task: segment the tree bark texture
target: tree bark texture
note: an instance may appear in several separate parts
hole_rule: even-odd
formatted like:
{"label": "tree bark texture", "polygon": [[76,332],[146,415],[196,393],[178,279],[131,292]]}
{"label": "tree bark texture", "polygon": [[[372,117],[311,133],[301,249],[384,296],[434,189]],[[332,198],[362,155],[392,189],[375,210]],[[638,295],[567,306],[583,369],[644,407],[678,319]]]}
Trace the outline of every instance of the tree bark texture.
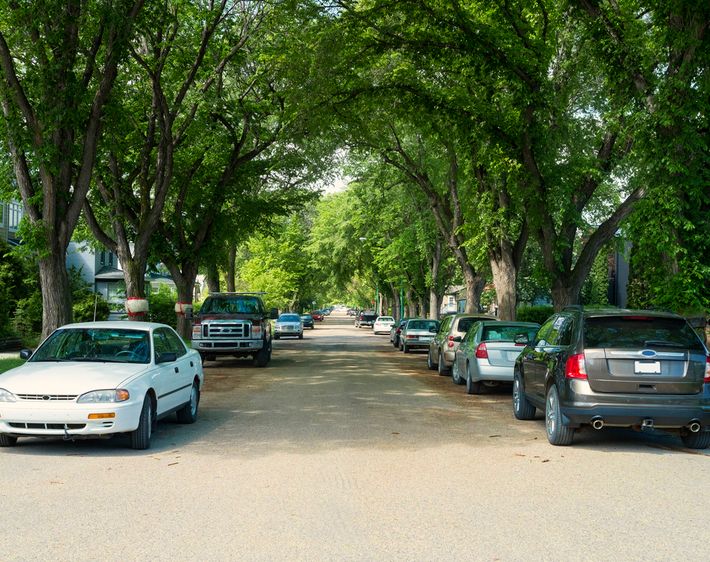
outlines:
{"label": "tree bark texture", "polygon": [[66,254],[61,247],[54,251],[39,260],[39,271],[43,310],[42,321],[42,340],[51,334],[53,330],[72,321],[72,306],[71,293],[65,260]]}

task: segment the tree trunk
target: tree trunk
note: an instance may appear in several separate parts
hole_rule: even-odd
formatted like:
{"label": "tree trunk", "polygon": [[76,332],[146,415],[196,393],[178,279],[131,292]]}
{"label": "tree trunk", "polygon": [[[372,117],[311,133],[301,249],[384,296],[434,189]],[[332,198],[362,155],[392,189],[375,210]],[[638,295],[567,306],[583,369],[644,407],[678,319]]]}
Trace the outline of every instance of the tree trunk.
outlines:
{"label": "tree trunk", "polygon": [[473,268],[470,264],[466,263],[463,269],[464,280],[466,288],[466,296],[465,313],[476,313],[480,311],[480,298],[485,285],[485,278],[475,272]]}
{"label": "tree trunk", "polygon": [[230,244],[228,251],[228,258],[226,278],[227,290],[229,292],[234,292],[236,285],[235,281],[236,273],[235,269],[236,257],[236,244]]}
{"label": "tree trunk", "polygon": [[[198,269],[196,263],[188,262],[180,265],[173,263],[166,263],[178,292],[177,302],[188,304],[193,304],[193,290]],[[176,330],[185,341],[189,341],[191,337],[191,330],[192,322],[186,315],[177,313]]]}
{"label": "tree trunk", "polygon": [[419,308],[419,313],[421,316],[425,316],[426,314],[425,312],[427,309],[424,296],[420,296],[418,300],[420,301],[418,302]]}
{"label": "tree trunk", "polygon": [[[131,255],[130,250],[120,242],[117,247],[117,251],[120,262],[123,269],[124,280],[126,287],[126,298],[133,297],[142,298],[146,298],[145,285],[145,278],[146,262]],[[129,320],[140,321],[145,321],[145,314],[142,313],[129,316]]]}
{"label": "tree trunk", "polygon": [[207,279],[208,291],[211,293],[220,291],[220,287],[219,270],[217,264],[212,262],[207,265]]}
{"label": "tree trunk", "polygon": [[564,307],[579,303],[582,284],[580,283],[575,286],[575,284],[562,277],[558,277],[553,280],[551,292],[555,312],[561,311]]}
{"label": "tree trunk", "polygon": [[405,309],[404,309],[406,317],[414,317],[416,314],[416,304],[412,300],[412,292],[411,288],[407,288],[405,292]]}
{"label": "tree trunk", "polygon": [[42,340],[50,334],[57,328],[72,321],[72,298],[65,261],[66,251],[58,248],[39,260],[39,271],[43,310],[42,323]]}
{"label": "tree trunk", "polygon": [[397,322],[400,318],[400,298],[399,289],[392,284],[389,285],[392,291],[393,299],[393,314],[392,314]]}
{"label": "tree trunk", "polygon": [[514,321],[516,318],[517,295],[516,297],[517,273],[512,254],[508,252],[490,252],[489,256],[494,286],[495,286],[498,308],[498,317],[502,320]]}

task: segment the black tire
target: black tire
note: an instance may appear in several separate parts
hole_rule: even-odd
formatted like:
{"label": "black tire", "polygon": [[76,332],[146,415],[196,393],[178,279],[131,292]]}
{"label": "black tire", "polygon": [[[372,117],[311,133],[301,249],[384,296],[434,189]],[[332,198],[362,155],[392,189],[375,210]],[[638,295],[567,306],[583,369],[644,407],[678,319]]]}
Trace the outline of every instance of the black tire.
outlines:
{"label": "black tire", "polygon": [[181,409],[177,410],[177,422],[184,424],[191,424],[196,421],[200,398],[200,392],[198,383],[196,380],[192,386],[190,398],[190,401],[184,405]]}
{"label": "black tire", "polygon": [[15,437],[5,434],[0,434],[0,447],[12,447],[16,446],[17,442],[17,437]]}
{"label": "black tire", "polygon": [[458,363],[455,358],[451,371],[452,373],[452,381],[457,385],[462,385],[466,382],[463,377],[462,378],[459,371]]}
{"label": "black tire", "polygon": [[433,361],[433,359],[431,355],[431,347],[428,352],[427,359],[427,368],[430,370],[436,370],[436,365]]}
{"label": "black tire", "polygon": [[482,381],[473,381],[471,375],[470,371],[470,367],[467,363],[466,374],[466,381],[465,379],[466,386],[466,390],[467,394],[472,395],[480,395],[483,391],[483,385]]}
{"label": "black tire", "polygon": [[523,420],[534,420],[536,408],[527,399],[525,395],[522,380],[519,373],[515,373],[514,377],[512,398],[513,402],[513,412],[516,419]]}
{"label": "black tire", "polygon": [[444,360],[443,353],[440,349],[439,353],[437,367],[438,374],[441,376],[448,376],[450,373],[450,369],[445,365]]}
{"label": "black tire", "polygon": [[280,339],[280,335],[274,335],[274,339],[276,339],[276,340]]}
{"label": "black tire", "polygon": [[153,406],[151,397],[146,395],[139,418],[139,426],[130,434],[131,440],[131,449],[144,450],[149,448],[152,434],[153,424]]}
{"label": "black tire", "polygon": [[263,343],[265,344],[262,347],[254,356],[253,362],[256,367],[262,368],[267,366],[270,360],[271,356],[271,341]]}
{"label": "black tire", "polygon": [[556,385],[552,384],[547,392],[545,406],[545,424],[548,440],[552,445],[561,446],[567,446],[571,444],[575,433],[575,429],[563,425],[561,411],[559,403],[559,394]]}
{"label": "black tire", "polygon": [[685,447],[693,449],[707,449],[710,445],[710,431],[702,431],[695,433],[690,432],[686,433],[681,433],[681,439]]}

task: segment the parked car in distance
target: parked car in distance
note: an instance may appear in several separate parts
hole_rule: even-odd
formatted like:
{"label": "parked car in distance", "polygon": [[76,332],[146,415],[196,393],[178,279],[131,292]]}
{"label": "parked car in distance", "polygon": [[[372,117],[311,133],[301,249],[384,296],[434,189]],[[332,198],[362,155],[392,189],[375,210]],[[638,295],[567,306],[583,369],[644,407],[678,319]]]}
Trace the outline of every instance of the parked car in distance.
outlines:
{"label": "parked car in distance", "polygon": [[395,348],[399,348],[399,338],[401,334],[401,331],[404,326],[409,318],[405,317],[395,322],[390,330],[390,341]]}
{"label": "parked car in distance", "polygon": [[378,315],[373,312],[361,312],[356,318],[355,323],[355,327],[359,328],[366,327],[372,328]]}
{"label": "parked car in distance", "polygon": [[176,412],[179,423],[195,423],[204,377],[199,353],[187,347],[170,326],[154,323],[117,321],[69,324],[55,330],[35,351],[23,350],[20,357],[28,360],[25,364],[5,372],[0,379],[0,447],[16,446],[19,437],[43,437],[70,440],[126,434],[133,449],[149,449],[155,421]]}
{"label": "parked car in distance", "polygon": [[304,327],[299,314],[293,313],[282,313],[277,319],[274,326],[274,338],[277,339],[288,336],[303,338],[303,333]]}
{"label": "parked car in distance", "polygon": [[427,357],[427,367],[431,370],[437,370],[440,375],[448,375],[453,364],[456,350],[462,338],[473,324],[478,321],[484,320],[497,321],[495,317],[481,314],[459,313],[446,315],[442,318],[439,330],[429,345],[429,349]]}
{"label": "parked car in distance", "polygon": [[710,447],[710,359],[703,343],[684,318],[670,313],[626,310],[585,310],[580,307],[569,307],[549,318],[519,356],[515,366],[513,392],[513,410],[516,418],[525,420],[534,418],[536,408],[544,412],[547,437],[552,445],[570,445],[577,429],[590,424],[596,430],[605,426],[634,427],[644,430],[659,428],[678,430],[685,447],[700,449]]}
{"label": "parked car in distance", "polygon": [[309,328],[314,329],[314,320],[311,314],[302,314],[300,317],[304,328]]}
{"label": "parked car in distance", "polygon": [[403,327],[399,337],[400,346],[400,350],[406,353],[415,348],[428,348],[431,341],[439,328],[439,320],[419,318],[408,319]]}
{"label": "parked car in distance", "polygon": [[315,310],[310,312],[310,314],[314,320],[315,321],[322,321],[324,320],[324,316],[321,311]]}
{"label": "parked car in distance", "polygon": [[373,325],[373,334],[382,334],[389,333],[391,329],[395,322],[394,318],[391,316],[379,316],[375,321]]}
{"label": "parked car in distance", "polygon": [[515,363],[518,356],[524,347],[524,343],[515,343],[522,341],[521,336],[531,342],[540,327],[537,323],[486,320],[474,323],[462,339],[456,351],[452,371],[452,379],[455,384],[466,384],[467,394],[480,394],[485,386],[496,386],[501,382],[512,382]]}

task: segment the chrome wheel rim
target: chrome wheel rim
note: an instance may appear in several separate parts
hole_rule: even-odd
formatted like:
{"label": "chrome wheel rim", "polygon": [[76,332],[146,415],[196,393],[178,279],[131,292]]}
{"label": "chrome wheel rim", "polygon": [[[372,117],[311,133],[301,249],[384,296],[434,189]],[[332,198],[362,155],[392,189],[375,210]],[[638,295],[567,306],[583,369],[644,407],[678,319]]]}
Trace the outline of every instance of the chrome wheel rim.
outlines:
{"label": "chrome wheel rim", "polygon": [[152,406],[150,400],[148,401],[147,416],[147,436],[149,440],[152,435],[152,423],[153,425]]}
{"label": "chrome wheel rim", "polygon": [[197,388],[194,384],[191,392],[190,403],[190,407],[191,415],[194,416],[196,415],[198,402],[198,395]]}
{"label": "chrome wheel rim", "polygon": [[514,407],[518,412],[520,409],[520,383],[518,378],[516,377],[514,380],[513,395],[513,399]]}
{"label": "chrome wheel rim", "polygon": [[552,435],[555,431],[557,426],[557,401],[556,394],[552,390],[548,395],[547,401],[546,416],[546,426],[548,435]]}

